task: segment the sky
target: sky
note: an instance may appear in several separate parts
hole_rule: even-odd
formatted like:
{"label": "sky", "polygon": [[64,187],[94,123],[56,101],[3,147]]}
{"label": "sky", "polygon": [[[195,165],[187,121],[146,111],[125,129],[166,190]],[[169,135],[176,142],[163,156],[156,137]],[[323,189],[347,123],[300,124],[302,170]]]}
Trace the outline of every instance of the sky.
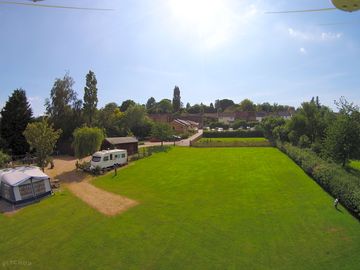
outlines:
{"label": "sky", "polygon": [[111,8],[115,11],[104,11],[64,10],[22,6],[0,5],[0,109],[17,87],[25,89],[35,115],[44,114],[44,100],[48,98],[55,79],[63,77],[67,71],[76,81],[74,86],[79,98],[83,97],[86,73],[90,70],[95,72],[98,82],[99,108],[110,102],[120,103],[128,98],[144,104],[151,95],[158,101],[164,98],[172,98],[174,85],[180,86],[182,103],[210,103],[217,99],[228,98],[238,102],[248,97],[256,103],[266,102],[291,105],[297,107],[304,101],[310,100],[312,96],[319,96],[322,103],[334,108],[334,101],[343,96],[356,104],[360,104],[360,12],[348,13],[339,10],[313,13],[281,14],[263,14],[269,11],[333,7],[328,0],[303,0],[291,1],[269,0],[250,1],[244,0],[45,0],[45,4]]}

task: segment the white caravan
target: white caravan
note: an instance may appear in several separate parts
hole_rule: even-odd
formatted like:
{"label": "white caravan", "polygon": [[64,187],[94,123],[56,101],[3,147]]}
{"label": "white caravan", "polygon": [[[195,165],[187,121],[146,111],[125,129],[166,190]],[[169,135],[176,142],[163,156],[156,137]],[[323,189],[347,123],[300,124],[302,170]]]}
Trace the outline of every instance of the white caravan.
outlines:
{"label": "white caravan", "polygon": [[113,150],[105,150],[99,151],[93,154],[92,156],[90,169],[94,169],[97,167],[103,169],[116,166],[121,166],[127,163],[128,162],[127,151],[122,149],[115,149]]}

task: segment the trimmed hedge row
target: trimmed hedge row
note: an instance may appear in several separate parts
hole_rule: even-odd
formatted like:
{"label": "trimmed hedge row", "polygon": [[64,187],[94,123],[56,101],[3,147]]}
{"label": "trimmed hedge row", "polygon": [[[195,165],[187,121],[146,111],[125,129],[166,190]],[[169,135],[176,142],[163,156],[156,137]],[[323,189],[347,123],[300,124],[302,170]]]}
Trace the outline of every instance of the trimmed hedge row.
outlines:
{"label": "trimmed hedge row", "polygon": [[340,166],[336,164],[328,162],[318,157],[315,153],[308,149],[301,149],[288,143],[277,142],[277,147],[286,154],[320,185],[320,186],[334,197],[338,198],[342,205],[352,212],[360,220],[360,179],[352,174],[347,172]]}
{"label": "trimmed hedge row", "polygon": [[214,131],[204,131],[203,134],[203,138],[249,138],[264,137],[264,135],[262,131],[254,130],[244,131],[246,130],[238,130],[234,131],[224,131],[220,132]]}
{"label": "trimmed hedge row", "polygon": [[193,147],[204,148],[210,147],[208,148],[215,147],[269,147],[271,146],[270,142],[266,141],[240,141],[226,142],[208,141],[210,142],[204,141],[199,141],[192,144]]}

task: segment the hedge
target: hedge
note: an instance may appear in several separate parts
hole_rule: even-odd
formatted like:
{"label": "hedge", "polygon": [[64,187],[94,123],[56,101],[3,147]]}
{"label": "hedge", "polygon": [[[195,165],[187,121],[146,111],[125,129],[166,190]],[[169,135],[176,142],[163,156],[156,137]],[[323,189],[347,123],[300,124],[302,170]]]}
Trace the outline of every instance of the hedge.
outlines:
{"label": "hedge", "polygon": [[223,142],[217,141],[198,141],[194,143],[192,143],[192,147],[204,148],[223,147],[270,147],[271,145],[269,141],[221,141]]}
{"label": "hedge", "polygon": [[251,138],[264,137],[264,135],[262,131],[256,130],[251,130],[247,131],[243,130],[237,130],[235,131],[224,131],[220,132],[214,131],[204,131],[202,137],[205,138]]}
{"label": "hedge", "polygon": [[346,171],[339,165],[325,161],[319,157],[315,153],[308,149],[301,149],[288,143],[277,142],[277,147],[291,158],[296,163],[321,186],[326,191],[335,198],[338,198],[342,205],[346,207],[351,212],[360,220],[360,179],[354,175]]}

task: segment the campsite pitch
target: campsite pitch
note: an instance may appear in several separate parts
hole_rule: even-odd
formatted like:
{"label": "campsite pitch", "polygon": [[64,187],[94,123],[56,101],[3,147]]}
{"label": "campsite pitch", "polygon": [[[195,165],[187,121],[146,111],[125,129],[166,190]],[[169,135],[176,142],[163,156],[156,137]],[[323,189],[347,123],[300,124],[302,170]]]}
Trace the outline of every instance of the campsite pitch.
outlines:
{"label": "campsite pitch", "polygon": [[93,182],[97,187],[139,201],[138,205],[119,215],[110,217],[103,215],[66,190],[37,204],[25,208],[11,217],[0,215],[0,264],[10,260],[25,261],[32,264],[27,269],[259,269],[358,269],[360,264],[360,224],[340,206],[340,212],[333,208],[333,199],[327,194],[294,163],[286,156],[275,148],[179,148],[137,161],[134,165],[119,171],[117,178],[110,174],[98,178]]}

